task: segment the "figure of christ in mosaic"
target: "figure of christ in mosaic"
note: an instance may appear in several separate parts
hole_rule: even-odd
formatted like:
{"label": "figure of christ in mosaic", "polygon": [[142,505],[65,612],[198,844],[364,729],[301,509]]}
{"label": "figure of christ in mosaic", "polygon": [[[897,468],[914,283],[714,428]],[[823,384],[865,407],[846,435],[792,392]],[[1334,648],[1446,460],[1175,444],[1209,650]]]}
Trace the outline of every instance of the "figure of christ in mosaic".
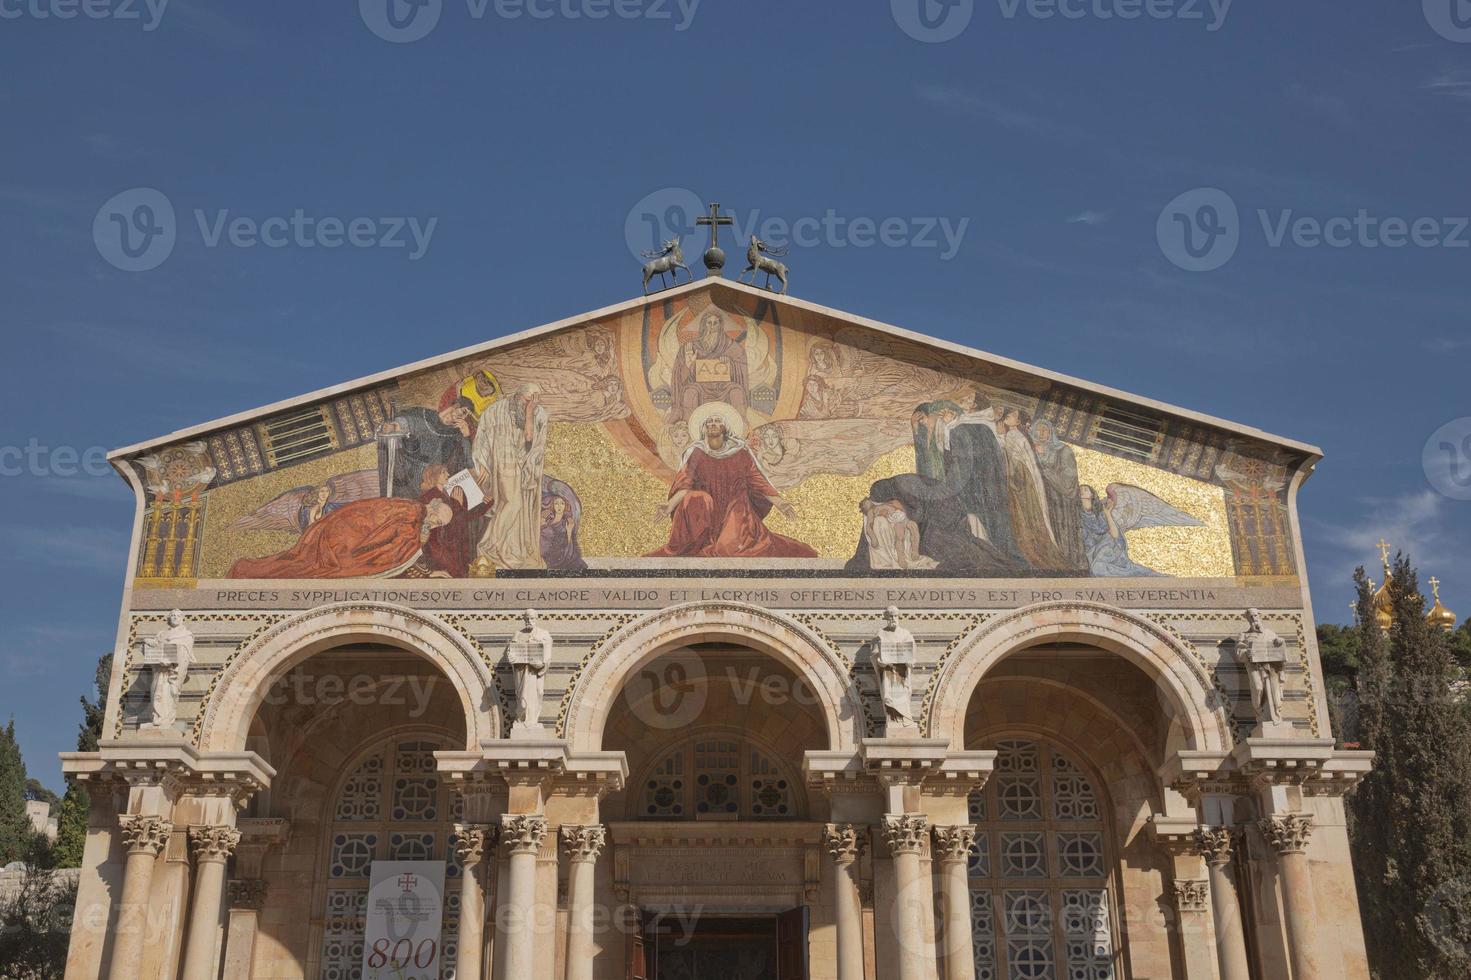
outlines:
{"label": "figure of christ in mosaic", "polygon": [[742,437],[744,422],[733,405],[709,402],[696,409],[689,422],[693,441],[671,486],[668,501],[658,509],[658,517],[673,519],[668,543],[647,557],[796,558],[818,557],[816,550],[799,541],[772,531],[764,525],[765,516],[775,507],[788,518],[796,517],[793,507],[781,498]]}

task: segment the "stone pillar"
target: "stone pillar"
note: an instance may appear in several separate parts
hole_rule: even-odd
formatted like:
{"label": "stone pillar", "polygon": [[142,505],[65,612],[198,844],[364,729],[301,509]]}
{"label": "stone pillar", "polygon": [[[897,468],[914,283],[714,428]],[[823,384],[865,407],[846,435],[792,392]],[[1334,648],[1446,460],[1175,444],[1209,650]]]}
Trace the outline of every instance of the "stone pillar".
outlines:
{"label": "stone pillar", "polygon": [[969,855],[975,844],[976,828],[970,824],[934,827],[935,855],[939,862],[942,892],[944,980],[975,980],[974,952],[972,942],[968,869]]}
{"label": "stone pillar", "polygon": [[836,871],[834,879],[837,943],[837,980],[865,980],[862,903],[857,867],[867,844],[867,830],[851,824],[827,824],[824,833],[824,842],[832,857]]}
{"label": "stone pillar", "polygon": [[1201,828],[1195,835],[1197,848],[1207,863],[1210,898],[1216,939],[1220,980],[1250,980],[1250,976],[1240,904],[1232,874],[1235,834],[1228,828]]}
{"label": "stone pillar", "polygon": [[501,831],[502,841],[509,851],[509,877],[505,907],[507,911],[505,935],[506,951],[503,963],[505,974],[500,980],[525,980],[534,976],[536,909],[536,871],[537,857],[548,830],[546,816],[531,814],[508,814],[502,818]]}
{"label": "stone pillar", "polygon": [[924,876],[921,861],[926,842],[928,826],[925,816],[911,813],[891,814],[883,816],[883,829],[894,865],[896,892],[894,915],[894,927],[898,944],[899,980],[929,980],[933,970],[933,961],[926,965],[926,957],[932,951],[925,937],[924,916],[926,908],[932,905],[932,891]]}
{"label": "stone pillar", "polygon": [[1280,880],[1286,917],[1287,935],[1293,980],[1320,980],[1316,946],[1316,922],[1315,905],[1312,894],[1312,879],[1306,852],[1312,829],[1312,818],[1306,813],[1290,813],[1282,816],[1260,820],[1259,827],[1267,843],[1277,852]]}
{"label": "stone pillar", "polygon": [[595,949],[594,905],[595,871],[596,862],[606,843],[605,827],[596,825],[576,826],[569,825],[561,827],[561,835],[569,857],[567,948],[566,953],[565,980],[592,980]]}
{"label": "stone pillar", "polygon": [[455,975],[463,980],[481,980],[483,973],[484,931],[486,900],[486,879],[487,871],[484,860],[488,847],[493,848],[498,829],[495,825],[473,824],[456,824],[456,850],[462,866],[460,923]]}
{"label": "stone pillar", "polygon": [[240,839],[240,833],[232,827],[212,825],[188,827],[188,838],[195,852],[196,866],[193,894],[182,975],[191,978],[206,978],[216,975],[215,964],[218,947],[219,924],[224,894],[226,865]]}
{"label": "stone pillar", "polygon": [[147,928],[151,890],[155,861],[166,845],[172,832],[172,822],[159,816],[124,815],[119,817],[121,832],[127,851],[122,892],[118,905],[117,928],[109,965],[108,980],[138,980]]}
{"label": "stone pillar", "polygon": [[226,930],[224,963],[222,972],[223,980],[251,980],[255,941],[258,930],[259,912],[264,903],[267,887],[265,880],[257,878],[231,879],[227,884],[228,921]]}

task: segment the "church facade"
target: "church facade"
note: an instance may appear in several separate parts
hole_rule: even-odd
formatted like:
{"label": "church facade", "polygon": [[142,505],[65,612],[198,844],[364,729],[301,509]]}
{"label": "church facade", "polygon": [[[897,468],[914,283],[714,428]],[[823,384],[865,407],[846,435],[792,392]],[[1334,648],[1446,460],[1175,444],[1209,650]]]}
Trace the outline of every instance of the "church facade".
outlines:
{"label": "church facade", "polygon": [[457,977],[461,980],[869,980],[1368,978],[1342,803],[1372,759],[1337,747],[1329,723],[1298,526],[1297,493],[1321,455],[1309,446],[717,277],[120,450],[110,457],[138,499],[102,745],[63,760],[94,803],[66,977],[254,980]]}

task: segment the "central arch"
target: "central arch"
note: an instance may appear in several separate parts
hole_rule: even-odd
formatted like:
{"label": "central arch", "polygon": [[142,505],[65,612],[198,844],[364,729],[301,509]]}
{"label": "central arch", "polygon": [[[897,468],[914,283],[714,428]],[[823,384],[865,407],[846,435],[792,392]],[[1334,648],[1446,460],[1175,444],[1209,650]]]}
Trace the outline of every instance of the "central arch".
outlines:
{"label": "central arch", "polygon": [[790,618],[754,605],[730,602],[702,602],[674,606],[632,622],[615,634],[582,668],[568,694],[565,713],[559,722],[558,735],[569,740],[575,750],[598,751],[610,712],[628,680],[654,660],[680,647],[697,643],[726,642],[746,647],[771,657],[790,669],[814,693],[827,730],[828,749],[854,749],[865,734],[863,716],[852,676],[851,665],[810,630]]}
{"label": "central arch", "polygon": [[953,748],[965,748],[965,715],[975,690],[993,666],[1012,654],[1045,643],[1076,643],[1118,655],[1143,671],[1154,681],[1179,722],[1190,750],[1229,750],[1233,738],[1210,671],[1184,642],[1156,624],[1118,608],[1096,603],[1052,602],[1028,606],[988,622],[953,653],[932,681],[926,733],[933,738],[948,738]]}
{"label": "central arch", "polygon": [[438,668],[452,684],[465,714],[466,750],[476,750],[483,741],[501,737],[500,711],[493,672],[473,643],[435,617],[404,607],[385,603],[351,602],[321,606],[284,620],[242,648],[225,666],[201,714],[199,748],[209,751],[239,751],[244,748],[252,721],[276,679],[317,653],[352,644],[375,644],[391,647],[423,658]]}

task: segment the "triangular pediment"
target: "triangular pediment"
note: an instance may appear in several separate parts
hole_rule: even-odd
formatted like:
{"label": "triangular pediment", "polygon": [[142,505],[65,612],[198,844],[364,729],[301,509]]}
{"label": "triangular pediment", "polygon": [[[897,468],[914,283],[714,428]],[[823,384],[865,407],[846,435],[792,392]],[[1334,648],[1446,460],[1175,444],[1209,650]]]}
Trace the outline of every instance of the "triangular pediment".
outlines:
{"label": "triangular pediment", "polygon": [[705,280],[123,449],[113,459],[145,487],[150,500],[137,573],[141,581],[366,577],[766,575],[1008,577],[1291,577],[1297,569],[1285,494],[1290,478],[1319,455],[1305,445],[740,284]]}

